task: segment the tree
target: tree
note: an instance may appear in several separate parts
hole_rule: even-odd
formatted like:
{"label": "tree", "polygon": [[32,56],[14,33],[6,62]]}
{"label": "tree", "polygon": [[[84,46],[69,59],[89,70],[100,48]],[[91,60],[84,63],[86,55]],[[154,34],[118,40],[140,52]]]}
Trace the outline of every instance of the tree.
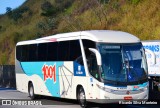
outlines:
{"label": "tree", "polygon": [[22,19],[22,14],[21,10],[18,9],[13,12],[12,13],[12,18],[14,21],[18,21],[21,17]]}
{"label": "tree", "polygon": [[23,13],[24,13],[30,10],[27,6],[26,7],[20,8],[18,8],[14,10],[11,9],[13,8],[8,7],[6,8],[6,12],[9,18],[12,19],[17,22],[17,21],[23,17]]}
{"label": "tree", "polygon": [[6,13],[10,13],[12,10],[12,8],[10,7],[6,7]]}
{"label": "tree", "polygon": [[6,7],[6,13],[8,16],[9,17],[13,16],[12,15],[12,8],[10,7]]}
{"label": "tree", "polygon": [[41,9],[44,11],[47,11],[53,7],[51,3],[47,1],[46,1],[41,5]]}
{"label": "tree", "polygon": [[46,16],[50,16],[54,14],[56,14],[56,8],[54,8],[52,4],[50,2],[46,1],[41,5],[41,8],[43,12],[42,11],[41,15]]}

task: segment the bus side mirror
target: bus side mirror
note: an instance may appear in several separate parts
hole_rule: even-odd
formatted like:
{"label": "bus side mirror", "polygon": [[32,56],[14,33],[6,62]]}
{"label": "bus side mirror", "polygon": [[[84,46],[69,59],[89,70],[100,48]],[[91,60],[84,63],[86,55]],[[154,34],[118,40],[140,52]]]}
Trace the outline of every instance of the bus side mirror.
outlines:
{"label": "bus side mirror", "polygon": [[157,64],[156,63],[156,56],[154,52],[150,50],[146,49],[145,48],[145,52],[152,54],[151,55],[152,66],[153,65]]}
{"label": "bus side mirror", "polygon": [[93,48],[90,48],[88,49],[96,55],[97,65],[101,65],[100,66],[102,65],[102,61],[101,56],[98,50]]}

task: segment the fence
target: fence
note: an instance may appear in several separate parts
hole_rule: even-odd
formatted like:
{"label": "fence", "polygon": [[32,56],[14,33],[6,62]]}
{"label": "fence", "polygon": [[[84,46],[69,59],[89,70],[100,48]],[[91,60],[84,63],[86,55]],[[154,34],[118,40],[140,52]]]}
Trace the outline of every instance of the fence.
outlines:
{"label": "fence", "polygon": [[0,65],[0,88],[16,88],[16,84],[15,73],[15,66],[13,65]]}

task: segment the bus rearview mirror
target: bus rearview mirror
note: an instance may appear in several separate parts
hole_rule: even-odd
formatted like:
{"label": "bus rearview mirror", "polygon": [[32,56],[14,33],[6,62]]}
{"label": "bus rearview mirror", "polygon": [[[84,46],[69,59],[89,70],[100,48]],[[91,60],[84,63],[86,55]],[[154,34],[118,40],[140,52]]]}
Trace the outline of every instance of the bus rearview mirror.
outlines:
{"label": "bus rearview mirror", "polygon": [[102,65],[102,61],[101,56],[98,50],[93,48],[90,48],[88,49],[96,55],[97,65]]}
{"label": "bus rearview mirror", "polygon": [[154,52],[148,49],[144,49],[146,50],[144,51],[148,53],[152,55],[151,56],[152,65],[155,65],[156,63],[156,56]]}

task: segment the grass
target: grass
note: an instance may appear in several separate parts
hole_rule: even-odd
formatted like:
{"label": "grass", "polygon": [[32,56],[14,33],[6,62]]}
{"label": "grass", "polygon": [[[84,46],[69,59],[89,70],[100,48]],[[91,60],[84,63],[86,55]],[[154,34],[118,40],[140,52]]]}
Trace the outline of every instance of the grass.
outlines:
{"label": "grass", "polygon": [[[15,50],[15,46],[18,41],[34,39],[40,37],[50,35],[57,33],[76,31],[85,30],[98,29],[115,30],[119,30],[123,31],[128,32],[138,37],[142,40],[147,40],[160,39],[160,24],[159,26],[160,18],[160,9],[159,11],[160,4],[160,0],[155,0],[151,2],[150,0],[111,0],[107,3],[98,3],[97,0],[92,1],[88,0],[75,0],[70,7],[63,10],[65,11],[60,11],[57,15],[48,17],[41,16],[42,11],[41,9],[41,5],[45,0],[34,1],[36,0],[29,0],[23,4],[20,8],[22,8],[26,6],[30,8],[31,13],[24,13],[22,18],[17,22],[12,21],[14,20],[9,19],[7,15],[0,15],[0,27],[1,25],[0,32],[0,64],[14,64]],[[44,22],[50,18],[55,18],[56,22],[55,29],[45,30],[44,31],[37,27],[38,22]],[[54,0],[47,0],[54,6],[56,5]]]}

